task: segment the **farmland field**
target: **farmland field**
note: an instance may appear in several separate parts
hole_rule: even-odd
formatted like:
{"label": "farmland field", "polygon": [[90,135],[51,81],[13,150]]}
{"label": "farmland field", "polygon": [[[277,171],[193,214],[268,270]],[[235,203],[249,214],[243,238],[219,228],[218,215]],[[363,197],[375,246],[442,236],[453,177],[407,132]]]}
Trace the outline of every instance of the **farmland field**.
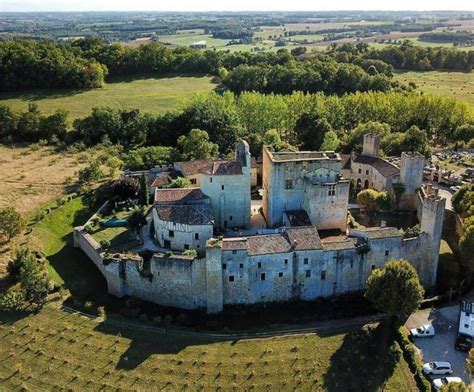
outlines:
{"label": "farmland field", "polygon": [[356,385],[365,391],[415,391],[416,385],[403,357],[388,355],[398,346],[385,328],[375,325],[333,333],[296,335],[254,339],[218,339],[202,334],[183,335],[178,332],[164,333],[149,327],[145,330],[140,325],[113,316],[107,323],[100,320],[90,320],[79,315],[66,313],[50,306],[36,314],[23,317],[3,314],[0,318],[0,381],[6,390],[68,389],[73,390],[196,390],[221,389],[292,390],[349,391]]}
{"label": "farmland field", "polygon": [[431,71],[429,72],[408,72],[395,74],[394,78],[404,83],[413,82],[417,85],[419,91],[422,91],[428,93],[455,98],[464,101],[474,108],[474,78],[472,73],[452,72],[447,72]]}
{"label": "farmland field", "polygon": [[176,109],[181,100],[192,97],[196,93],[212,91],[216,86],[211,77],[177,76],[171,76],[160,78],[138,78],[131,80],[120,80],[108,82],[103,88],[84,91],[70,90],[40,90],[23,93],[0,93],[0,104],[5,104],[15,109],[26,109],[29,103],[36,103],[41,111],[48,114],[60,108],[70,111],[70,120],[88,115],[93,107],[102,106],[125,109],[130,108],[138,108],[142,111],[157,114]]}

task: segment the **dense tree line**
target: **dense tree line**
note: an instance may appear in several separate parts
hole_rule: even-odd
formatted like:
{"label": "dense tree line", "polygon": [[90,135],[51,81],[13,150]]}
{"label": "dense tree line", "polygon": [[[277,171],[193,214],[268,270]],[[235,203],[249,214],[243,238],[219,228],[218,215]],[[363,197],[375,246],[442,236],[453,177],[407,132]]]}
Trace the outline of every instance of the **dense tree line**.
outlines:
{"label": "dense tree line", "polygon": [[211,50],[198,50],[185,47],[170,48],[156,42],[136,47],[131,47],[118,44],[106,44],[98,38],[89,38],[75,41],[71,43],[55,44],[42,41],[17,41],[0,43],[0,91],[40,88],[88,88],[101,86],[107,73],[111,76],[150,74],[159,75],[175,72],[219,75],[230,90],[237,92],[252,90],[261,92],[288,93],[295,91],[338,93],[373,90],[382,91],[403,87],[390,80],[393,69],[418,70],[445,69],[470,71],[474,62],[474,51],[467,52],[443,48],[420,48],[409,43],[378,49],[369,48],[365,43],[336,45],[331,46],[327,52],[308,56],[301,62],[298,56],[305,51],[289,51],[282,49],[275,53],[271,52],[258,53],[242,52],[233,53]]}
{"label": "dense tree line", "polygon": [[41,88],[90,88],[102,86],[107,72],[106,66],[92,59],[86,59],[77,54],[69,47],[42,41],[7,41],[0,44],[0,91],[8,91]]}
{"label": "dense tree line", "polygon": [[[405,41],[399,45],[390,45],[380,49],[375,49],[364,43],[353,44],[349,43],[338,45],[334,44],[329,48],[328,53],[332,55],[340,62],[353,62],[355,63],[361,59],[368,60],[377,60],[390,65],[395,69],[404,70],[426,71],[433,70],[453,70],[466,72],[470,72],[474,65],[474,51],[461,51],[454,48],[434,48],[418,46],[409,41]],[[384,72],[384,70],[378,70],[378,72]]]}
{"label": "dense tree line", "polygon": [[474,41],[474,33],[467,31],[445,31],[441,32],[435,32],[420,34],[419,39],[420,41],[442,43],[449,43],[468,44],[472,44]]}
{"label": "dense tree line", "polygon": [[[226,154],[232,151],[237,140],[243,137],[249,141],[254,155],[259,155],[267,131],[273,129],[280,135],[282,141],[296,147],[319,149],[328,131],[334,131],[340,140],[339,148],[343,151],[360,149],[361,135],[366,132],[376,132],[382,135],[382,147],[386,154],[399,155],[400,149],[424,151],[428,142],[445,144],[450,142],[467,143],[472,133],[474,120],[469,109],[465,104],[453,99],[411,93],[373,92],[326,96],[320,93],[308,94],[297,92],[287,95],[264,94],[253,92],[245,92],[239,95],[227,92],[222,95],[214,93],[195,97],[183,110],[156,116],[142,113],[138,110],[118,110],[107,108],[95,108],[89,116],[75,121],[72,129],[68,129],[65,112],[58,112],[50,116],[43,116],[33,105],[25,112],[19,113],[0,105],[0,134],[5,141],[38,141],[42,139],[67,143],[81,142],[88,146],[104,143],[120,144],[128,149],[149,146],[177,147],[180,136],[187,135],[193,129],[206,130],[209,142],[219,145],[220,154]],[[35,132],[24,133],[24,129],[35,129]],[[50,125],[39,126],[42,122]]]}

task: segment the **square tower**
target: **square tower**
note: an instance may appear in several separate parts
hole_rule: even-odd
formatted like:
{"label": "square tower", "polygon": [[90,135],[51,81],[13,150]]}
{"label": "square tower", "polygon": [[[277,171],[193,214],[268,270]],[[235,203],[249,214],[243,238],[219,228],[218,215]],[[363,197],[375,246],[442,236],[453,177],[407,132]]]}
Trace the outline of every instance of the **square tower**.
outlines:
{"label": "square tower", "polygon": [[362,155],[371,156],[378,156],[380,145],[380,136],[378,135],[369,134],[365,134],[363,138],[363,150]]}

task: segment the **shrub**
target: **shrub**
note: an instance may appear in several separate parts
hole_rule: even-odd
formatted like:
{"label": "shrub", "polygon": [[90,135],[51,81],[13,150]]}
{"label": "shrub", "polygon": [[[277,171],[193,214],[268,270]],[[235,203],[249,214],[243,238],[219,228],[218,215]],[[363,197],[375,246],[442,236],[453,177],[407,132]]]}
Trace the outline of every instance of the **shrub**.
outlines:
{"label": "shrub", "polygon": [[105,249],[109,248],[111,244],[109,240],[102,240],[101,239],[100,244],[103,249]]}
{"label": "shrub", "polygon": [[19,290],[15,289],[9,289],[4,295],[0,297],[0,310],[7,311],[12,311],[21,310],[25,304],[25,296],[23,292]]}
{"label": "shrub", "polygon": [[84,309],[87,311],[92,311],[94,307],[93,302],[91,301],[86,301],[84,304]]}

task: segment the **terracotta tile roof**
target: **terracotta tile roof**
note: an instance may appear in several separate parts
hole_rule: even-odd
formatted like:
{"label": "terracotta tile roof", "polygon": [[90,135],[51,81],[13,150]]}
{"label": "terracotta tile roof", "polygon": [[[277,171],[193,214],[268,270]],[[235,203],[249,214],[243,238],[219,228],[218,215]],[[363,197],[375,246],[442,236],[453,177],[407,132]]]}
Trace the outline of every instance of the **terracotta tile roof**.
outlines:
{"label": "terracotta tile roof", "polygon": [[305,210],[294,210],[290,211],[285,211],[285,213],[290,223],[291,227],[304,226],[310,226],[311,222],[307,213]]}
{"label": "terracotta tile roof", "polygon": [[291,251],[291,246],[287,239],[281,234],[272,234],[270,235],[259,235],[247,238],[248,252],[249,256],[266,254],[285,253]]}
{"label": "terracotta tile roof", "polygon": [[247,238],[228,238],[223,240],[222,244],[222,248],[224,251],[241,250],[247,250]]}
{"label": "terracotta tile roof", "polygon": [[173,170],[174,171],[168,171],[160,173],[158,173],[156,177],[149,182],[149,186],[159,188],[166,186],[168,186],[172,181],[178,177],[178,173],[177,172]]}
{"label": "terracotta tile roof", "polygon": [[357,229],[357,231],[360,231],[366,233],[368,238],[371,239],[378,239],[387,238],[400,237],[402,236],[399,229],[398,229],[394,227],[372,227],[374,228],[369,228]]}
{"label": "terracotta tile roof", "polygon": [[214,225],[214,217],[210,205],[170,205],[168,206],[159,206],[155,207],[158,215],[161,220],[177,223],[192,225]]}
{"label": "terracotta tile roof", "polygon": [[331,251],[346,250],[355,249],[357,241],[357,239],[348,237],[343,235],[339,236],[327,237],[321,240],[322,244],[323,251]]}
{"label": "terracotta tile roof", "polygon": [[300,227],[298,228],[289,228],[286,233],[290,244],[295,245],[295,250],[309,250],[322,249],[322,245],[317,229],[314,227]]}
{"label": "terracotta tile roof", "polygon": [[399,168],[391,163],[379,157],[374,156],[362,155],[356,154],[353,159],[353,161],[360,164],[364,164],[369,165],[375,168],[382,176],[387,177],[397,174],[401,171]]}
{"label": "terracotta tile roof", "polygon": [[200,188],[170,188],[168,189],[156,189],[155,194],[155,203],[160,204],[176,204],[180,203],[182,204],[189,201],[205,200],[209,198],[202,192]]}
{"label": "terracotta tile roof", "polygon": [[178,164],[180,168],[184,175],[188,176],[197,174],[214,175],[237,175],[242,174],[242,169],[241,165],[238,161],[232,160],[219,160],[215,161],[209,160],[194,160],[196,161],[179,162]]}

